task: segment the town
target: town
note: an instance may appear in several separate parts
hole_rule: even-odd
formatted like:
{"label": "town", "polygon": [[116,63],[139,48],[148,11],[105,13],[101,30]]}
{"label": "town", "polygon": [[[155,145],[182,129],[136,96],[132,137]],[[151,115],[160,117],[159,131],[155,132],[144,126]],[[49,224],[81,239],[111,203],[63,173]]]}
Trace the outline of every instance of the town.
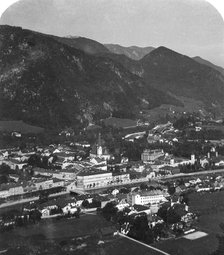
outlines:
{"label": "town", "polygon": [[210,235],[200,227],[200,213],[192,204],[192,199],[199,199],[202,194],[215,194],[224,190],[224,130],[223,121],[210,118],[202,118],[195,114],[188,114],[184,113],[173,121],[169,121],[161,124],[136,121],[111,117],[100,124],[92,124],[80,134],[76,135],[73,129],[62,130],[49,141],[45,138],[41,140],[41,136],[45,137],[43,133],[32,134],[18,130],[6,130],[1,133],[2,145],[10,141],[9,146],[0,149],[0,213],[0,229],[3,233],[51,219],[69,220],[71,217],[81,221],[82,215],[95,214],[111,223],[110,227],[99,229],[107,234],[126,236],[148,244],[159,244],[166,241],[183,237],[190,240]]}

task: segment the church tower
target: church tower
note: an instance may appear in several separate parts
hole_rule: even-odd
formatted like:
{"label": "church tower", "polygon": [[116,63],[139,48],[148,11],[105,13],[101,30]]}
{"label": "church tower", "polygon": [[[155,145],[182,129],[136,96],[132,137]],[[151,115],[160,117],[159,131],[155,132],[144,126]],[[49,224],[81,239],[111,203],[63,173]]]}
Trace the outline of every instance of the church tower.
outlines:
{"label": "church tower", "polygon": [[101,133],[99,133],[99,135],[97,145],[97,156],[100,157],[101,157],[103,153],[102,142],[101,137]]}

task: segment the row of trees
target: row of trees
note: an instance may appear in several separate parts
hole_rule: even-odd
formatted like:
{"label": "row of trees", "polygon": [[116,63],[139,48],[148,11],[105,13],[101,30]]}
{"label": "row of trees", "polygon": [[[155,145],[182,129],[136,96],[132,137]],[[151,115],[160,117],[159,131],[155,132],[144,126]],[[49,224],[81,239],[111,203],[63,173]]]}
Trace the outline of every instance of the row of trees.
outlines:
{"label": "row of trees", "polygon": [[127,230],[127,235],[137,240],[142,241],[149,244],[154,242],[157,238],[162,236],[166,236],[165,225],[161,223],[151,228],[149,226],[147,216],[145,213],[138,214],[135,218],[135,215],[128,215],[129,209],[125,209],[122,211],[118,211],[118,209],[116,208],[114,203],[108,203],[101,211],[103,217],[107,220],[117,224],[119,229],[123,228]]}

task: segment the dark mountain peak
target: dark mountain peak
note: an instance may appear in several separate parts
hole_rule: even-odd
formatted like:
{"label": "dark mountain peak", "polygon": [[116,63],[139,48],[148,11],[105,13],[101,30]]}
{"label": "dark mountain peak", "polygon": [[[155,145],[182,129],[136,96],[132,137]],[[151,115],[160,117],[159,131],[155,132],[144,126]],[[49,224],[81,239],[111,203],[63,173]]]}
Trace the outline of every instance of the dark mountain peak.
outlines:
{"label": "dark mountain peak", "polygon": [[186,97],[198,100],[204,103],[209,107],[215,104],[219,105],[223,105],[224,93],[224,80],[220,73],[208,66],[204,64],[199,63],[193,59],[187,56],[181,54],[163,46],[161,46],[151,52],[147,55],[140,61],[144,71],[143,73],[143,77],[146,83],[150,82],[154,87],[163,91],[168,91],[175,95],[180,96]]}
{"label": "dark mountain peak", "polygon": [[143,58],[145,60],[154,58],[158,58],[162,59],[160,58],[175,59],[180,58],[182,59],[184,57],[188,58],[188,57],[181,54],[175,51],[164,46],[161,46],[157,48],[152,51]]}

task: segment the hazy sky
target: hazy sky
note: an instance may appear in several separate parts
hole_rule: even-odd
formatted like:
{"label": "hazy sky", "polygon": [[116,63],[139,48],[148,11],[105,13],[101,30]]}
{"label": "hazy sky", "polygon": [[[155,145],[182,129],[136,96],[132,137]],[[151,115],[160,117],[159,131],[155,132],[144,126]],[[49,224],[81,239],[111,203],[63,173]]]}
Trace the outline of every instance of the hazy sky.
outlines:
{"label": "hazy sky", "polygon": [[1,17],[0,24],[6,24],[20,26],[34,30],[62,36],[71,35],[82,36],[97,40],[102,43],[117,43],[126,46],[134,45],[141,46],[152,46],[156,47],[162,45],[187,55],[192,56],[198,55],[224,67],[224,23],[223,19],[213,6],[204,0],[20,0],[5,11]]}

